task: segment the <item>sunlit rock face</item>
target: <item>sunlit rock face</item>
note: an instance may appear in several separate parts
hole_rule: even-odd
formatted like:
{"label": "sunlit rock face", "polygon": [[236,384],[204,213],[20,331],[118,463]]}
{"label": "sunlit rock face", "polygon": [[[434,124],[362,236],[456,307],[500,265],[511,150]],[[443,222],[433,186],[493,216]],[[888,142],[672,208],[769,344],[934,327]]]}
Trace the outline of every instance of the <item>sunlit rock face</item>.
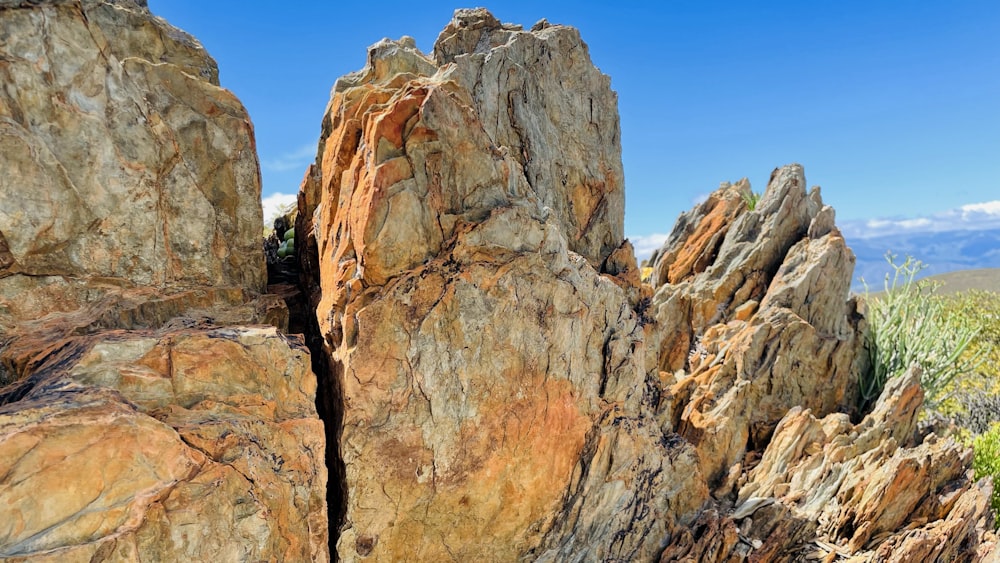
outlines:
{"label": "sunlit rock face", "polygon": [[[299,233],[308,233],[304,261],[342,415],[338,454],[343,463],[343,522],[334,522],[338,556],[344,560],[712,560],[777,559],[840,552],[868,560],[904,543],[913,557],[937,540],[951,543],[942,553],[959,556],[989,552],[984,491],[961,472],[969,460],[954,443],[912,438],[913,392],[889,388],[877,412],[852,426],[866,328],[860,304],[848,296],[854,260],[817,188],[809,191],[799,165],[777,169],[759,200],[746,182],[725,186],[683,217],[653,260],[651,284],[641,284],[630,244],[622,239],[622,188],[617,113],[607,79],[594,68],[576,31],[542,21],[528,32],[480,10],[458,10],[427,56],[408,37],[371,46],[366,67],[337,81],[324,120],[317,161],[307,172],[299,197]],[[869,470],[876,449],[893,471],[916,464],[921,480],[913,495],[939,500],[915,502],[864,491],[899,480],[886,473],[800,490],[816,463],[830,464],[832,474]],[[805,447],[786,447],[808,419],[828,434]],[[870,430],[863,448],[825,452]],[[780,460],[804,454],[803,466],[786,467]],[[943,461],[941,467],[915,460],[926,454]],[[932,517],[944,522],[912,531]]]}
{"label": "sunlit rock face", "polygon": [[5,168],[0,177],[0,327],[55,311],[70,311],[123,287],[229,286],[261,292],[264,282],[260,247],[261,222],[259,168],[250,119],[235,95],[219,87],[216,63],[193,38],[150,14],[143,1],[6,1],[0,4],[3,40],[0,44],[0,150]]}
{"label": "sunlit rock face", "polygon": [[719,481],[748,451],[764,444],[777,422],[791,408],[800,404],[823,415],[853,402],[862,355],[861,318],[848,295],[854,259],[834,224],[833,209],[822,204],[818,188],[807,193],[802,167],[795,165],[776,170],[770,183],[752,209],[744,199],[752,196],[747,182],[723,187],[692,211],[682,215],[664,247],[654,254],[652,282],[656,288],[651,307],[658,322],[651,334],[658,355],[649,357],[648,367],[670,374],[673,418],[679,432],[698,447],[703,471],[712,482]]}
{"label": "sunlit rock face", "polygon": [[234,96],[218,86],[216,65],[194,39],[150,14],[143,1],[13,1],[0,1],[0,288],[0,560],[9,561],[324,561],[329,559],[324,425],[315,412],[316,381],[306,349],[274,328],[288,326],[288,310],[276,296],[258,295],[265,283],[258,165],[249,117]]}
{"label": "sunlit rock face", "polygon": [[951,440],[917,431],[922,397],[916,371],[891,382],[870,412],[857,412],[857,379],[865,368],[863,304],[848,296],[853,259],[817,189],[808,190],[801,166],[777,168],[758,201],[745,181],[723,187],[678,222],[643,284],[623,228],[623,186],[616,98],[574,29],[541,21],[526,32],[479,9],[458,11],[427,56],[408,38],[373,45],[364,68],[337,81],[322,127],[318,158],[303,182],[296,238],[310,312],[307,339],[321,353],[311,358],[299,338],[282,334],[290,316],[279,296],[265,295],[257,166],[250,123],[238,101],[217,86],[215,65],[194,40],[150,15],[143,2],[0,0],[0,162],[8,173],[0,183],[0,406],[0,559],[12,561],[314,561],[339,560],[608,561],[996,560],[988,484],[970,482],[969,452]]}
{"label": "sunlit rock face", "polygon": [[657,321],[646,328],[646,368],[660,373],[666,414],[676,432],[696,448],[699,467],[713,498],[690,527],[671,538],[659,560],[800,561],[844,556],[856,561],[979,560],[996,550],[988,507],[989,487],[970,481],[970,451],[951,440],[915,433],[923,396],[916,371],[890,382],[872,411],[855,424],[859,376],[865,368],[863,305],[848,297],[854,258],[834,224],[833,208],[823,205],[817,187],[807,192],[803,168],[793,165],[775,170],[765,191],[757,196],[746,181],[723,186],[692,211],[682,215],[665,245],[652,256],[650,315]]}
{"label": "sunlit rock face", "polygon": [[499,560],[580,557],[651,559],[680,517],[694,513],[708,492],[697,482],[694,450],[679,443],[669,457],[660,450],[673,439],[653,416],[654,386],[642,367],[642,326],[623,288],[638,285],[634,257],[611,257],[623,245],[623,188],[616,98],[573,28],[540,24],[530,31],[499,22],[484,10],[460,10],[441,34],[431,57],[418,52],[411,40],[384,41],[370,48],[367,67],[338,81],[325,118],[319,161],[303,185],[301,216],[313,219],[301,231],[314,233],[321,293],[316,315],[342,376],[344,404],[341,449],[346,471],[346,513],[337,548],[342,559]]}
{"label": "sunlit rock face", "polygon": [[0,392],[0,557],[37,561],[324,560],[328,554],[323,424],[315,414],[315,378],[310,370],[308,352],[290,343],[273,328],[242,327],[207,329],[167,327],[154,332],[110,331],[65,340],[59,353],[48,356],[28,381]]}

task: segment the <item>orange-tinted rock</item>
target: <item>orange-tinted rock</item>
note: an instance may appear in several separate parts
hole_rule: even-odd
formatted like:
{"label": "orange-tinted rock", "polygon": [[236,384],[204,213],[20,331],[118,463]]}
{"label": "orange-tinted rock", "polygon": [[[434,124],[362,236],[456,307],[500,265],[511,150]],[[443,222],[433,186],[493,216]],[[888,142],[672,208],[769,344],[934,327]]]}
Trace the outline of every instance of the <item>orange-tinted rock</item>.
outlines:
{"label": "orange-tinted rock", "polygon": [[328,558],[323,424],[315,415],[315,379],[309,369],[308,354],[282,337],[272,328],[167,329],[154,333],[112,331],[67,339],[60,354],[47,359],[20,387],[0,392],[0,447],[0,557],[34,561],[60,560],[159,560],[324,560]]}
{"label": "orange-tinted rock", "polygon": [[[483,10],[457,11],[432,59],[418,52],[410,39],[373,45],[366,68],[336,82],[320,143],[321,160],[304,181],[299,212],[315,235],[320,293],[316,315],[342,379],[343,427],[340,446],[346,473],[346,512],[337,547],[341,559],[563,560],[581,558],[654,559],[664,538],[707,498],[692,449],[665,433],[652,413],[654,402],[642,363],[642,327],[630,303],[639,297],[638,269],[622,234],[623,191],[614,93],[589,61],[577,31],[557,25],[527,33],[499,23]],[[489,54],[456,52],[480,34],[496,47]],[[506,78],[481,90],[476,77],[492,73]]]}
{"label": "orange-tinted rock", "polygon": [[[992,522],[988,507],[989,491],[971,482],[969,468],[971,452],[952,441],[931,435],[915,438],[914,431],[923,398],[917,369],[890,381],[874,409],[860,424],[852,425],[844,414],[832,414],[818,420],[808,410],[794,409],[781,421],[759,464],[748,474],[748,482],[741,488],[736,513],[742,512],[739,505],[751,505],[769,498],[785,508],[793,517],[817,523],[816,537],[806,538],[818,546],[863,560],[892,561],[973,560]],[[747,533],[766,541],[766,536],[753,529]]]}
{"label": "orange-tinted rock", "polygon": [[752,211],[744,200],[750,185],[724,186],[693,212],[683,216],[654,263],[654,279],[663,283],[656,288],[651,308],[658,323],[651,335],[659,350],[648,357],[647,368],[675,373],[675,381],[667,391],[673,398],[671,410],[676,429],[698,448],[703,472],[714,486],[747,451],[763,447],[778,420],[792,407],[803,406],[826,414],[851,403],[859,371],[862,340],[854,304],[847,298],[854,259],[833,223],[832,209],[823,206],[817,189],[807,196],[802,168],[795,165],[776,170],[768,187]]}
{"label": "orange-tinted rock", "polygon": [[143,0],[1,2],[0,81],[0,275],[0,559],[7,561],[320,561],[329,560],[324,426],[315,413],[316,383],[305,348],[277,333],[288,326],[288,310],[279,296],[259,295],[264,286],[259,173],[251,123],[239,100],[218,85],[216,64],[194,39],[150,14]]}

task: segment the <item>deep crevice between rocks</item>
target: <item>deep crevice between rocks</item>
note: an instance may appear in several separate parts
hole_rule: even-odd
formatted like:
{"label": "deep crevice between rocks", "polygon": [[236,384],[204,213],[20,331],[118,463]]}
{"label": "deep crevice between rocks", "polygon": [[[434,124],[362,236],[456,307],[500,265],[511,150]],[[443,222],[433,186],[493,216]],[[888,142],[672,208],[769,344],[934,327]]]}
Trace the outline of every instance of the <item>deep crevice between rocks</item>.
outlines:
{"label": "deep crevice between rocks", "polygon": [[[288,309],[288,333],[301,334],[310,353],[311,368],[317,379],[316,406],[318,416],[323,422],[326,441],[325,456],[328,478],[326,494],[329,546],[331,561],[338,561],[336,548],[340,527],[346,513],[347,492],[345,470],[340,448],[343,420],[342,368],[333,356],[323,337],[315,313],[319,295],[318,254],[315,238],[303,234],[311,232],[311,226],[301,219],[302,215],[294,221],[296,232],[302,234],[294,255],[279,259],[275,253],[277,246],[274,235],[264,242],[268,266],[268,292],[280,295],[284,300]],[[291,226],[287,221],[282,225],[275,224],[275,232]]]}

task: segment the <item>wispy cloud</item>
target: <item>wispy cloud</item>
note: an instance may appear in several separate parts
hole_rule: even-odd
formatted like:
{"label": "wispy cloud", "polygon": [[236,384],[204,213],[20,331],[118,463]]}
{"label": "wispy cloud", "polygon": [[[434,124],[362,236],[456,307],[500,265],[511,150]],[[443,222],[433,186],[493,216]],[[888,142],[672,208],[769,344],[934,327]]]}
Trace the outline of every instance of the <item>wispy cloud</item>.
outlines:
{"label": "wispy cloud", "polygon": [[316,143],[310,143],[301,146],[294,150],[286,152],[272,158],[261,158],[261,164],[262,168],[273,171],[280,172],[304,168],[315,159],[317,148]]}
{"label": "wispy cloud", "polygon": [[270,224],[277,215],[279,211],[297,201],[297,194],[275,193],[263,198],[262,199],[263,215],[265,228],[271,228]]}
{"label": "wispy cloud", "polygon": [[649,258],[652,253],[661,247],[668,238],[668,234],[655,233],[642,236],[631,236],[629,239],[633,245],[637,259],[640,261]]}
{"label": "wispy cloud", "polygon": [[986,202],[969,204],[947,211],[922,217],[900,218],[880,218],[840,222],[841,230],[847,238],[869,238],[895,234],[993,229],[1000,228],[1000,199]]}

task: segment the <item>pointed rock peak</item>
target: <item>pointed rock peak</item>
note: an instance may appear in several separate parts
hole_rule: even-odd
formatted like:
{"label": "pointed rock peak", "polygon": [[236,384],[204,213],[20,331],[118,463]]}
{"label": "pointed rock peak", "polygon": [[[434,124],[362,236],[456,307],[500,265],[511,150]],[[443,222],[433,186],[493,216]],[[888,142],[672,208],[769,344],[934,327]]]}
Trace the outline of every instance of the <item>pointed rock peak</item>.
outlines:
{"label": "pointed rock peak", "polygon": [[439,65],[450,63],[459,55],[477,53],[487,53],[492,48],[505,44],[512,34],[523,31],[523,27],[519,25],[502,23],[485,8],[457,9],[452,20],[439,35],[434,45],[434,56]]}
{"label": "pointed rock peak", "polygon": [[368,48],[367,61],[365,67],[358,71],[345,75],[337,80],[334,87],[334,93],[341,92],[364,84],[379,83],[387,83],[397,76],[404,74],[416,76],[431,76],[438,70],[437,65],[417,48],[415,40],[409,36],[404,36],[398,40],[383,39]]}
{"label": "pointed rock peak", "polygon": [[456,28],[461,29],[482,29],[488,31],[501,28],[504,25],[486,8],[479,7],[477,8],[464,8],[456,9],[452,20],[445,29],[445,31]]}

